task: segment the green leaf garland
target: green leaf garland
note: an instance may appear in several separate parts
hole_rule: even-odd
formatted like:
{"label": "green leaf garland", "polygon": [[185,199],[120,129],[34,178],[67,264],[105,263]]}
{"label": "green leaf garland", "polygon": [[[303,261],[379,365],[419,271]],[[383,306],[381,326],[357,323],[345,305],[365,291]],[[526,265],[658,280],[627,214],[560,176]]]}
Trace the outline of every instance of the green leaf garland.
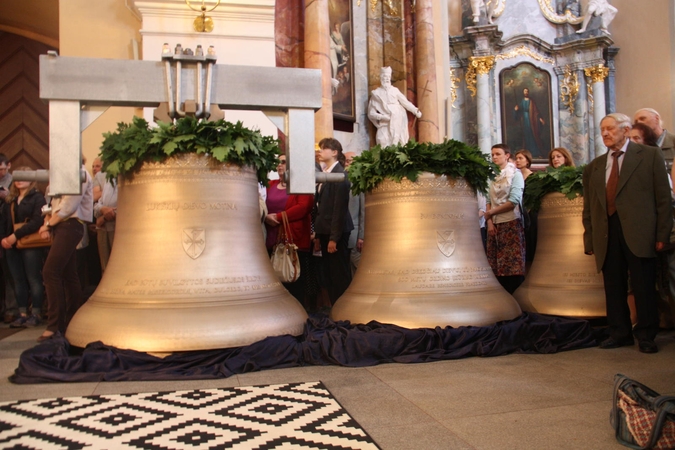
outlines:
{"label": "green leaf garland", "polygon": [[582,178],[584,166],[574,167],[561,166],[560,168],[547,167],[545,171],[534,172],[527,178],[524,196],[524,207],[528,210],[535,211],[539,210],[542,198],[549,193],[563,193],[569,200],[583,195],[583,191]]}
{"label": "green leaf garland", "polygon": [[246,128],[241,122],[233,123],[222,120],[216,121],[201,121],[191,117],[179,118],[175,124],[159,122],[157,128],[150,128],[148,122],[136,116],[131,124],[119,123],[116,131],[112,133],[104,133],[104,139],[101,149],[102,170],[107,174],[108,179],[114,180],[120,175],[126,175],[138,171],[144,162],[160,162],[171,156],[186,153],[209,154],[218,161],[230,163],[240,166],[248,165],[256,170],[259,181],[267,185],[269,172],[276,169],[280,152],[278,140],[268,136],[263,136],[259,131]]}
{"label": "green leaf garland", "polygon": [[406,144],[391,146],[383,148],[378,145],[354,158],[348,172],[354,194],[370,191],[386,178],[399,182],[404,177],[412,181],[416,181],[420,173],[425,172],[448,176],[452,178],[463,178],[478,192],[487,192],[488,180],[494,178],[499,169],[490,159],[489,155],[484,154],[476,148],[455,140],[447,140],[441,144],[419,143],[412,140]]}

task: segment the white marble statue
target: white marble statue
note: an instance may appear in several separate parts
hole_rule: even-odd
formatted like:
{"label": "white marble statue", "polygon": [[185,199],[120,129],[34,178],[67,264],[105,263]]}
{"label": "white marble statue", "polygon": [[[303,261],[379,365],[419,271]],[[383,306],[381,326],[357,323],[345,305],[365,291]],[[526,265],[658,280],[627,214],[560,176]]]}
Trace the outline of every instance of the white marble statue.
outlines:
{"label": "white marble statue", "polygon": [[377,129],[376,138],[376,143],[383,147],[399,144],[405,144],[409,141],[408,122],[406,110],[410,111],[419,119],[422,115],[421,111],[402,94],[400,90],[391,84],[391,79],[392,69],[389,67],[382,67],[380,75],[381,86],[371,92],[371,96],[368,109],[368,116]]}
{"label": "white marble statue", "polygon": [[502,13],[497,11],[502,11],[504,7],[505,0],[489,0],[486,4],[485,0],[471,0],[470,2],[472,11],[472,15],[474,24],[478,24],[479,22],[482,8],[485,8],[486,15],[487,21],[491,25],[493,22],[494,18],[499,16]]}
{"label": "white marble statue", "polygon": [[616,8],[609,4],[608,0],[589,0],[586,12],[584,16],[581,29],[576,32],[579,34],[585,32],[590,21],[593,16],[599,16],[601,19],[601,30],[609,34],[608,27],[618,11]]}

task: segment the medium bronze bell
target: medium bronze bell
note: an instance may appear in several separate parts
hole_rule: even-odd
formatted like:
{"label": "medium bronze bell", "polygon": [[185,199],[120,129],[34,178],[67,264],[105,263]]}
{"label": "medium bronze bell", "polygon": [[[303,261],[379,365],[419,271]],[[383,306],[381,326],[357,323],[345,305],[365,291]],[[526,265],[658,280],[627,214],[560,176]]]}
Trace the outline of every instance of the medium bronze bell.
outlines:
{"label": "medium bronze bell", "polygon": [[545,196],[542,200],[538,218],[538,234],[535,258],[524,282],[513,294],[523,310],[554,315],[582,318],[594,318],[606,316],[606,309],[603,277],[597,271],[594,257],[584,254],[582,214],[583,206],[583,196],[570,201],[561,193],[553,193]]}
{"label": "medium bronze bell", "polygon": [[409,328],[445,326],[481,326],[515,318],[521,314],[518,304],[501,286],[495,277],[483,249],[479,227],[476,195],[466,182],[424,172],[415,183],[405,179],[398,183],[387,179],[366,195],[366,222],[363,253],[358,269],[350,286],[334,305],[331,315],[334,320],[348,320],[354,323],[366,323],[373,320]]}
{"label": "medium bronze bell", "polygon": [[302,306],[284,288],[274,274],[263,242],[256,175],[253,169],[220,163],[205,155],[185,154],[162,163],[146,163],[139,172],[131,177],[119,178],[118,209],[114,248],[100,284],[92,296],[79,310],[69,325],[66,335],[71,344],[82,347],[96,340],[120,348],[151,352],[170,352],[243,346],[271,336],[287,334],[300,335],[307,317]]}

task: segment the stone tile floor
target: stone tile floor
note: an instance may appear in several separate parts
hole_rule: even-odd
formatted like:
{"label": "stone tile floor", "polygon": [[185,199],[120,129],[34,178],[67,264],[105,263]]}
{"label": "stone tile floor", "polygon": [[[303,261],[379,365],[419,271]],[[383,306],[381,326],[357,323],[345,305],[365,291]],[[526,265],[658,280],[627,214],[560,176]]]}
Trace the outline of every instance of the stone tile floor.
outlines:
{"label": "stone tile floor", "polygon": [[616,449],[625,448],[616,442],[608,420],[611,404],[614,373],[621,373],[638,380],[662,394],[675,394],[675,331],[663,331],[657,339],[661,351],[653,356],[638,353],[637,346],[608,350],[594,348],[548,355],[516,354],[491,358],[476,358],[420,364],[388,364],[363,368],[320,366],[272,370],[244,374],[218,380],[188,381],[74,383],[66,384],[15,385],[7,380],[17,366],[21,352],[34,345],[44,327],[24,330],[0,341],[0,401],[23,399],[144,392],[198,388],[242,386],[321,380],[346,409],[384,449]]}

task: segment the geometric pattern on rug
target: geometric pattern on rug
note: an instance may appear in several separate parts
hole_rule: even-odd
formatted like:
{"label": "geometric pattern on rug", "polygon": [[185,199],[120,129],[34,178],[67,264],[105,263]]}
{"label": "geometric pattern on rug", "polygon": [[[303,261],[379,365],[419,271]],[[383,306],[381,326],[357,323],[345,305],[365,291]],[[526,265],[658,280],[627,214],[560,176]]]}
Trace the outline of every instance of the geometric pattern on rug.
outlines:
{"label": "geometric pattern on rug", "polygon": [[103,395],[35,400],[24,400],[0,403],[0,449],[147,449],[151,450],[186,449],[194,450],[241,449],[379,449],[376,443],[341,406],[320,381],[290,384],[115,395]]}

